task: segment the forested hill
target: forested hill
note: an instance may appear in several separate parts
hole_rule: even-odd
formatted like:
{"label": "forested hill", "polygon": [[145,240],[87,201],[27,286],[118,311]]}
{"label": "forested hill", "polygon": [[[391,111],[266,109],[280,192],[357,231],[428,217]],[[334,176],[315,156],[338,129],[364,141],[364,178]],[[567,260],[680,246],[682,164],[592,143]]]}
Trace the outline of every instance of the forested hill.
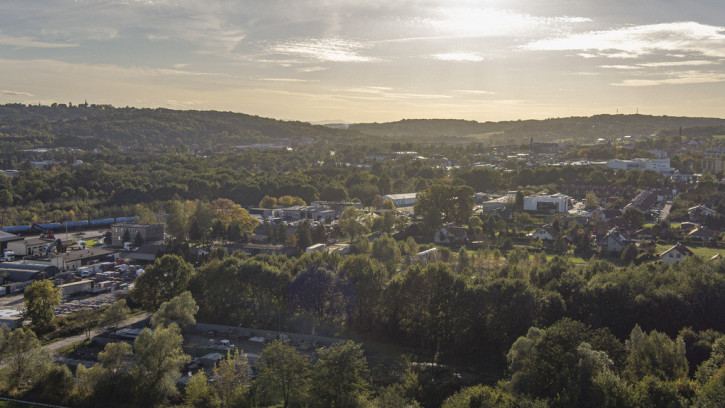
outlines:
{"label": "forested hill", "polygon": [[118,108],[108,105],[78,105],[54,104],[49,106],[14,104],[0,105],[0,152],[38,147],[119,148],[133,148],[148,149],[184,145],[213,150],[223,150],[234,146],[260,143],[292,145],[314,140],[333,142],[349,142],[362,138],[390,137],[398,141],[441,142],[441,135],[450,143],[463,143],[480,141],[498,144],[527,143],[532,136],[537,143],[548,141],[582,143],[592,142],[599,138],[611,139],[627,135],[644,136],[660,133],[675,134],[682,128],[685,135],[725,135],[725,119],[635,115],[604,115],[536,120],[493,122],[481,122],[461,120],[427,119],[404,120],[388,123],[351,124],[348,130],[296,121],[285,121],[232,112],[134,108],[130,107]]}
{"label": "forested hill", "polygon": [[611,139],[628,135],[637,136],[646,136],[666,131],[677,131],[681,128],[690,133],[694,132],[716,134],[725,134],[725,119],[640,115],[598,115],[590,117],[575,117],[540,120],[528,120],[493,122],[481,122],[461,120],[426,119],[407,119],[396,122],[351,124],[349,128],[369,135],[388,136],[413,140],[434,140],[442,137],[464,137],[484,141],[489,140],[496,143],[526,142],[532,137],[538,142],[549,141],[583,143],[593,141],[599,138]]}
{"label": "forested hill", "polygon": [[286,143],[295,144],[311,139],[339,140],[360,136],[358,132],[313,125],[303,122],[284,121],[237,113],[213,111],[186,111],[165,109],[133,108],[116,108],[109,105],[76,105],[54,104],[50,106],[8,104],[0,106],[0,132],[3,150],[37,147],[74,147],[85,148],[106,147],[110,148],[119,147],[144,148],[181,145],[196,145],[201,148],[216,149],[232,146],[259,143]]}

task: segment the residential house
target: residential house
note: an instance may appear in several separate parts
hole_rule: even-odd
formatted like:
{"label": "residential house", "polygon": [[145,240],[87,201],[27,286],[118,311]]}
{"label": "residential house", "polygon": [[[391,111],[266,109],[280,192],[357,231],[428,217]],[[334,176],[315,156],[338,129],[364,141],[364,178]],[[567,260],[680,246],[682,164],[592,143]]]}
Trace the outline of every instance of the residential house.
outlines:
{"label": "residential house", "polygon": [[686,235],[691,239],[696,240],[705,241],[711,238],[715,238],[718,234],[718,232],[711,229],[705,226],[701,226],[691,231]]}
{"label": "residential house", "polygon": [[622,249],[632,242],[627,234],[618,228],[613,228],[603,237],[597,242],[597,247],[600,251],[609,253],[611,254],[620,252]]}
{"label": "residential house", "polygon": [[715,216],[717,212],[703,205],[698,205],[688,209],[689,219],[695,222],[699,222],[703,220],[708,217]]}
{"label": "residential house", "polygon": [[675,264],[681,263],[683,259],[687,256],[692,256],[695,254],[679,241],[677,244],[661,254],[660,256],[662,261],[663,262],[670,265]]}
{"label": "residential house", "polygon": [[439,230],[434,234],[434,242],[438,244],[444,244],[465,245],[467,241],[467,229],[463,227],[450,223],[445,225]]}
{"label": "residential house", "polygon": [[557,238],[558,233],[553,227],[552,225],[548,224],[541,227],[534,232],[530,235],[533,240],[537,240],[541,239],[543,241],[553,241]]}
{"label": "residential house", "polygon": [[635,238],[641,240],[649,240],[654,239],[656,235],[652,229],[650,228],[643,228],[639,230],[638,230],[633,234],[633,238]]}

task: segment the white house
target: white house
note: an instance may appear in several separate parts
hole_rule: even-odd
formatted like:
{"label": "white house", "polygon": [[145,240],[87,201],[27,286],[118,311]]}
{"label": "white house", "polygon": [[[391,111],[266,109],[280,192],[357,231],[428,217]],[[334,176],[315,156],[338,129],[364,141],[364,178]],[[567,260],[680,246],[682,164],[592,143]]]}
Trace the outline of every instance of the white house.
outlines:
{"label": "white house", "polygon": [[533,240],[537,240],[541,239],[543,241],[554,241],[558,235],[555,229],[549,224],[548,224],[541,227],[534,232],[530,235]]}
{"label": "white house", "polygon": [[677,264],[681,263],[686,256],[691,256],[695,254],[684,245],[678,242],[677,244],[661,254],[660,256],[663,262],[667,264]]}
{"label": "white house", "polygon": [[438,244],[446,244],[465,245],[467,240],[467,229],[463,227],[450,223],[445,225],[438,231],[434,235],[434,242]]}
{"label": "white house", "polygon": [[630,238],[623,232],[617,228],[613,228],[603,237],[599,241],[597,244],[597,247],[604,251],[611,253],[615,253],[620,251],[629,244],[631,243]]}

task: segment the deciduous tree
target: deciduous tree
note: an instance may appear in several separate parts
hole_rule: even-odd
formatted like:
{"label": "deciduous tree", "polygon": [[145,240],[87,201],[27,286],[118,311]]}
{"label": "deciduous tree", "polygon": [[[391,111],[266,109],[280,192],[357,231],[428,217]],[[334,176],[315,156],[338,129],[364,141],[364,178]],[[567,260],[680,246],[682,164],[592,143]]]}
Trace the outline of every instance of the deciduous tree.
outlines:
{"label": "deciduous tree", "polygon": [[190,292],[186,291],[166,302],[162,303],[158,310],[151,317],[151,325],[153,328],[166,327],[173,323],[182,328],[196,322],[195,316],[199,309]]}
{"label": "deciduous tree", "polygon": [[310,367],[306,357],[297,352],[295,348],[283,342],[276,340],[265,347],[257,363],[259,373],[256,379],[263,393],[270,397],[281,397],[285,408],[289,407],[291,403],[302,403],[307,395],[309,383]]}
{"label": "deciduous tree", "polygon": [[312,380],[312,391],[320,406],[334,408],[356,406],[367,394],[369,387],[368,370],[367,363],[360,344],[348,341],[343,343],[337,343],[319,353],[319,358],[314,366]]}
{"label": "deciduous tree", "polygon": [[149,328],[143,329],[134,342],[133,350],[136,361],[133,373],[137,394],[137,403],[144,406],[152,406],[178,394],[174,379],[181,376],[180,368],[189,361],[189,356],[182,351],[183,338],[178,327],[174,323],[168,327],[158,328],[152,332]]}
{"label": "deciduous tree", "polygon": [[155,310],[164,302],[169,300],[174,297],[179,295],[186,290],[194,272],[192,265],[186,262],[177,255],[165,255],[156,260],[152,266],[148,267],[144,273],[139,276],[136,280],[132,295],[145,309],[151,311]]}
{"label": "deciduous tree", "polygon": [[42,331],[45,331],[54,328],[55,320],[54,308],[61,303],[61,290],[53,285],[50,280],[39,280],[32,283],[25,291],[25,300],[26,316],[31,319],[33,325]]}

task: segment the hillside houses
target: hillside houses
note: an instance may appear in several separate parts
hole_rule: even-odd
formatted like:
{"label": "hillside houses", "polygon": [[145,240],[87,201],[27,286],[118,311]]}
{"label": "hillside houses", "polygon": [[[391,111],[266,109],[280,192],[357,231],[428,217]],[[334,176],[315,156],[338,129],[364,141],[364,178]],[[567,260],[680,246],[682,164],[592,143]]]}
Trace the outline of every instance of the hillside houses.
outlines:
{"label": "hillside houses", "polygon": [[695,206],[688,209],[688,215],[690,220],[696,222],[700,222],[704,221],[707,217],[711,217],[717,215],[717,211],[715,211],[705,206],[700,204],[700,205]]}
{"label": "hillside houses", "polygon": [[632,242],[632,241],[628,235],[618,228],[613,228],[597,242],[597,247],[601,252],[611,254],[621,252],[621,250]]}
{"label": "hillside houses", "polygon": [[437,244],[442,244],[465,245],[468,239],[467,228],[459,226],[455,224],[450,223],[445,225],[434,234],[434,242]]}
{"label": "hillside houses", "polygon": [[554,229],[552,225],[548,224],[539,228],[529,236],[534,240],[538,240],[540,239],[543,241],[554,241],[558,235],[558,232]]}
{"label": "hillside houses", "polygon": [[674,264],[678,264],[682,262],[686,256],[694,256],[694,253],[684,245],[678,242],[678,243],[660,255],[661,260],[665,263],[670,265]]}
{"label": "hillside houses", "polygon": [[687,237],[693,240],[702,241],[706,241],[712,238],[716,238],[720,233],[711,229],[706,226],[700,226],[688,232]]}

